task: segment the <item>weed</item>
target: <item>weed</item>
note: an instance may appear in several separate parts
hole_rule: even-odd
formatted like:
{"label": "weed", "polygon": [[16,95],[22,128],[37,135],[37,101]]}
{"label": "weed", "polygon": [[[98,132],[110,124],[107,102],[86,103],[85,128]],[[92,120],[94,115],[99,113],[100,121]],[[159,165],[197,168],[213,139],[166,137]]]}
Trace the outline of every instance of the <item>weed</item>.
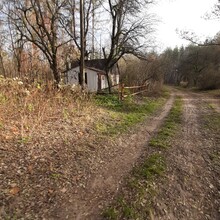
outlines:
{"label": "weed", "polygon": [[61,175],[62,174],[56,173],[52,173],[51,176],[53,179],[59,179]]}
{"label": "weed", "polygon": [[107,133],[108,129],[107,130],[107,125],[102,123],[96,123],[96,130],[99,132],[103,133]]}
{"label": "weed", "polygon": [[215,152],[209,155],[210,159],[214,162],[216,162],[220,161],[220,152]]}
{"label": "weed", "polygon": [[66,121],[69,117],[69,114],[68,109],[64,108],[63,111],[63,117]]}
{"label": "weed", "polygon": [[124,204],[123,209],[122,209],[124,217],[127,219],[135,219],[135,215],[136,217],[135,212],[133,208],[128,206],[129,205]]}
{"label": "weed", "polygon": [[113,208],[107,208],[103,213],[103,217],[108,220],[117,220],[118,219],[118,215],[115,209]]}
{"label": "weed", "polygon": [[19,144],[27,144],[31,139],[31,137],[25,136],[20,139],[18,141]]}
{"label": "weed", "polygon": [[215,112],[211,114],[207,114],[204,116],[204,120],[203,121],[205,125],[204,127],[208,128],[206,129],[210,129],[215,133],[216,133],[220,132],[220,114]]}
{"label": "weed", "polygon": [[4,94],[0,93],[0,104],[5,104],[7,102],[7,98]]}
{"label": "weed", "polygon": [[139,167],[138,168],[137,172],[134,173],[134,175],[137,175],[145,179],[150,180],[157,175],[162,175],[165,170],[165,164],[164,159],[161,154],[157,153],[156,153],[152,155]]}
{"label": "weed", "polygon": [[31,103],[30,102],[27,106],[29,112],[33,112],[34,110],[34,105]]}

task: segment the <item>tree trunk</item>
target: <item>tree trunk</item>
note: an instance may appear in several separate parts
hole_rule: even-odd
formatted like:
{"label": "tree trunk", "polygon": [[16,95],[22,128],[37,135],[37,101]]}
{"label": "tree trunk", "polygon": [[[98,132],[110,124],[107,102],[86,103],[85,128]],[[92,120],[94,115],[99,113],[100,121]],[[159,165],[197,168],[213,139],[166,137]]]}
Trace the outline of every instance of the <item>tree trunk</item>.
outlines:
{"label": "tree trunk", "polygon": [[0,53],[0,63],[2,70],[4,78],[6,78],[6,72],[4,67],[3,58],[1,52]]}
{"label": "tree trunk", "polygon": [[61,79],[60,74],[58,70],[57,59],[56,60],[56,55],[54,55],[53,60],[53,64],[52,62],[51,69],[52,69],[55,82],[55,87],[59,88],[58,87],[58,83],[59,84]]}
{"label": "tree trunk", "polygon": [[112,93],[112,88],[111,90],[112,86],[111,80],[109,75],[109,71],[110,70],[106,69],[106,74],[108,86],[109,95],[110,94]]}
{"label": "tree trunk", "polygon": [[79,83],[81,85],[82,89],[83,91],[85,87],[85,44],[85,28],[84,21],[84,0],[80,0],[80,38],[81,48],[80,66]]}

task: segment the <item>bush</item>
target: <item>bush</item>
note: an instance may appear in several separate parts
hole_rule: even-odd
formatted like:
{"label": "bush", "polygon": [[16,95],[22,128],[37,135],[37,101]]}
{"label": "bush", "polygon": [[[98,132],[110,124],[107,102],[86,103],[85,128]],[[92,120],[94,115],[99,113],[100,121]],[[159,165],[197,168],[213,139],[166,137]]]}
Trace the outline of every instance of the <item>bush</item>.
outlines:
{"label": "bush", "polygon": [[208,72],[204,73],[206,74],[201,75],[199,79],[198,84],[199,89],[203,90],[216,89],[220,88],[220,73],[216,71],[212,71]]}

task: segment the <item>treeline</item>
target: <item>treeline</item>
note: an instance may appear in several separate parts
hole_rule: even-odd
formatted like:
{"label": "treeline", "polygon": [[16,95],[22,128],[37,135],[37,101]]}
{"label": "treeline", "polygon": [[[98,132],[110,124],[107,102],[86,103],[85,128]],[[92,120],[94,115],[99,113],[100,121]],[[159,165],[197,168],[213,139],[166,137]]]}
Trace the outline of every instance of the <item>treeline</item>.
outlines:
{"label": "treeline", "polygon": [[168,49],[161,55],[161,59],[164,64],[164,82],[167,84],[187,86],[192,87],[196,87],[200,89],[213,89],[220,88],[220,36],[218,33],[215,38],[211,42],[206,42],[200,46],[196,45],[190,45],[184,48],[184,47],[172,49]]}

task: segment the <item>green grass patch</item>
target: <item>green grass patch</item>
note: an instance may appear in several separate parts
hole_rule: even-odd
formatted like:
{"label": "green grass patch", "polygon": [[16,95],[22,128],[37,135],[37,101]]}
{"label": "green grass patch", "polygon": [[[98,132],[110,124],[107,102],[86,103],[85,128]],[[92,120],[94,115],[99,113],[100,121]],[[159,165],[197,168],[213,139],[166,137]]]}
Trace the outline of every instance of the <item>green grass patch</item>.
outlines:
{"label": "green grass patch", "polygon": [[211,108],[209,109],[213,110],[208,113],[204,114],[205,115],[201,118],[202,124],[204,129],[202,131],[207,138],[213,137],[212,138],[213,142],[215,143],[209,152],[209,157],[214,167],[214,169],[217,169],[217,171],[220,167],[220,147],[219,143],[220,125],[220,114],[216,112]]}
{"label": "green grass patch", "polygon": [[141,166],[136,169],[135,169],[133,174],[138,177],[144,178],[145,179],[150,180],[156,175],[162,175],[165,170],[165,165],[164,158],[160,155],[162,154],[157,153],[152,155],[141,165]]}
{"label": "green grass patch", "polygon": [[153,113],[163,106],[168,96],[166,94],[166,98],[162,97],[156,98],[145,97],[140,100],[136,100],[132,97],[128,97],[122,102],[119,101],[117,95],[111,95],[101,96],[99,95],[95,97],[95,101],[97,105],[106,109],[107,109],[109,118],[108,120],[101,120],[96,123],[96,127],[97,131],[105,135],[116,135],[124,132],[128,130],[132,126],[144,120],[145,118]]}
{"label": "green grass patch", "polygon": [[214,96],[215,97],[220,97],[220,89],[215,89],[213,90],[207,90],[203,92],[206,93],[207,93]]}
{"label": "green grass patch", "polygon": [[179,127],[181,123],[182,107],[182,100],[179,98],[175,100],[174,105],[171,110],[169,114],[165,120],[164,124],[156,136],[151,139],[150,144],[151,146],[155,147],[166,148],[170,147],[169,139],[174,136]]}
{"label": "green grass patch", "polygon": [[209,156],[212,162],[216,163],[220,163],[220,152],[214,152],[209,155]]}

